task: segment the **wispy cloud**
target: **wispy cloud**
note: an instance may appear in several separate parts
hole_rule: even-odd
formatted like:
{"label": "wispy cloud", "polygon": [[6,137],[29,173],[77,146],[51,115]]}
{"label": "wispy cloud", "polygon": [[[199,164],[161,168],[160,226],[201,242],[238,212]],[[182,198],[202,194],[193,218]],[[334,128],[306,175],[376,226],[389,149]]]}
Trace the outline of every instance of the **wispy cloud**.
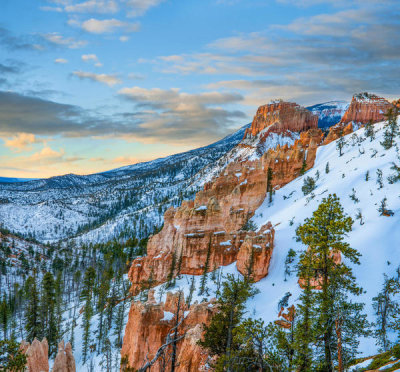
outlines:
{"label": "wispy cloud", "polygon": [[60,64],[64,64],[68,63],[68,60],[64,58],[58,58],[54,60],[55,63]]}
{"label": "wispy cloud", "polygon": [[77,77],[81,79],[87,79],[92,81],[99,82],[105,84],[109,86],[113,86],[119,84],[123,83],[122,82],[116,75],[104,74],[99,74],[81,71],[74,71],[72,74]]}
{"label": "wispy cloud", "polygon": [[71,37],[67,37],[67,38],[56,32],[52,32],[54,33],[50,33],[44,34],[42,35],[44,39],[53,44],[61,46],[64,46],[71,49],[76,49],[81,48],[87,45],[87,41],[83,40],[77,40]]}
{"label": "wispy cloud", "polygon": [[77,21],[71,21],[70,24],[78,25],[80,27],[84,30],[90,33],[96,34],[113,33],[118,31],[122,31],[127,33],[136,32],[139,30],[140,26],[138,23],[125,22],[114,18],[101,20],[93,18],[91,18],[81,23]]}
{"label": "wispy cloud", "polygon": [[94,54],[85,54],[81,56],[81,59],[85,62],[93,62],[96,67],[102,67],[103,65],[99,60],[97,56]]}

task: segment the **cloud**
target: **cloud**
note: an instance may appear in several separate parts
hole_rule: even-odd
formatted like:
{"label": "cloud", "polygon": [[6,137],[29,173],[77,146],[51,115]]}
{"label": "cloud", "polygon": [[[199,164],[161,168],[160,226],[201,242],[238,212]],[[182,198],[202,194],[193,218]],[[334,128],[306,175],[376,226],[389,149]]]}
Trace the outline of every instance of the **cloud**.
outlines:
{"label": "cloud", "polygon": [[159,5],[160,4],[166,0],[127,0],[126,5],[128,9],[128,16],[134,17],[143,16],[149,9]]}
{"label": "cloud", "polygon": [[115,13],[119,11],[119,6],[117,1],[111,0],[89,0],[79,3],[65,6],[64,10],[69,13],[91,13],[110,14]]}
{"label": "cloud", "polygon": [[97,74],[88,72],[80,71],[75,71],[71,74],[78,77],[81,79],[87,79],[92,81],[99,82],[105,84],[109,86],[113,86],[119,84],[123,83],[122,82],[116,75],[102,74]]}
{"label": "cloud", "polygon": [[55,63],[60,64],[64,64],[68,63],[68,60],[63,58],[58,58],[54,60]]}
{"label": "cloud", "polygon": [[44,39],[53,44],[60,46],[64,46],[70,49],[76,49],[81,48],[87,45],[87,41],[81,40],[77,40],[71,37],[67,38],[63,37],[63,36],[56,32],[52,32],[54,33],[50,33],[44,34],[42,35]]}
{"label": "cloud", "polygon": [[159,141],[182,145],[188,142],[199,145],[218,139],[231,132],[233,128],[238,127],[237,120],[245,118],[244,114],[237,110],[229,110],[220,106],[222,106],[240,102],[243,98],[239,93],[233,93],[207,92],[195,94],[184,93],[177,89],[164,90],[156,88],[148,89],[138,87],[124,88],[119,91],[120,95],[135,103],[138,108],[144,110],[134,115],[137,123],[136,129],[129,135],[134,139],[148,143],[153,143]]}
{"label": "cloud", "polygon": [[119,138],[138,141],[145,143],[160,143],[173,144],[186,146],[191,145],[205,145],[230,133],[242,123],[245,117],[244,113],[228,107],[242,101],[243,97],[237,93],[206,92],[197,94],[184,93],[176,89],[167,90],[133,87],[121,89],[120,96],[132,104],[132,110],[128,112],[117,112],[108,117],[84,110],[76,106],[62,104],[40,98],[21,95],[16,93],[0,91],[0,137],[5,138],[13,137],[17,133],[30,133],[36,136],[92,137]]}
{"label": "cloud", "polygon": [[125,42],[129,41],[129,37],[124,35],[122,36],[120,36],[119,39],[121,42]]}
{"label": "cloud", "polygon": [[124,22],[113,18],[109,19],[100,20],[93,18],[85,21],[80,25],[82,29],[90,33],[98,34],[109,33],[113,33],[117,31],[121,30],[125,32],[137,32],[139,29],[139,23],[134,23]]}
{"label": "cloud", "polygon": [[33,144],[41,142],[36,138],[34,134],[30,133],[19,133],[8,139],[5,139],[5,143],[4,145],[14,151],[20,152],[24,150],[29,150],[31,149]]}
{"label": "cloud", "polygon": [[99,60],[97,56],[94,54],[84,54],[86,55],[82,55],[81,57],[84,62],[88,62],[92,61],[96,67],[102,67],[103,65]]}
{"label": "cloud", "polygon": [[329,13],[322,13],[307,17],[299,17],[288,24],[270,25],[266,29],[255,32],[238,34],[216,40],[206,46],[205,52],[179,55],[161,56],[146,63],[153,63],[157,70],[169,74],[201,74],[218,77],[221,81],[206,85],[206,89],[227,89],[239,92],[245,96],[243,103],[254,105],[264,103],[273,98],[280,97],[310,103],[332,98],[347,99],[355,92],[368,90],[385,95],[399,95],[400,75],[397,70],[400,59],[400,39],[393,36],[400,33],[400,2],[392,0],[378,1],[371,0],[361,1],[355,0],[343,5],[344,9],[336,9]]}
{"label": "cloud", "polygon": [[5,48],[11,50],[39,51],[43,50],[45,48],[41,44],[42,39],[36,35],[20,35],[16,36],[8,30],[0,26],[0,45]]}

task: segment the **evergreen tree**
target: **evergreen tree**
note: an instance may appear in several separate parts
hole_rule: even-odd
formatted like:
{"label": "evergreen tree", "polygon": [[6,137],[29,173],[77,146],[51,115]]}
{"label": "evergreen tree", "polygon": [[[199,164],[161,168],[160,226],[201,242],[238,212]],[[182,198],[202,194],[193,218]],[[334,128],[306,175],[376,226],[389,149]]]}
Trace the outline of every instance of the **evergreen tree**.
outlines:
{"label": "evergreen tree", "polygon": [[341,133],[341,137],[337,140],[336,147],[339,152],[339,154],[340,158],[343,154],[343,152],[342,152],[344,147],[346,143],[346,142],[343,136],[343,133]]}
{"label": "evergreen tree", "polygon": [[55,283],[53,275],[49,272],[46,272],[42,279],[41,298],[41,313],[43,330],[48,342],[49,346],[49,355],[53,355],[57,351],[57,347],[59,335],[59,326],[61,326],[57,323],[56,308],[56,302]]}
{"label": "evergreen tree", "polygon": [[375,133],[372,121],[371,119],[369,122],[365,124],[365,134],[367,138],[370,138],[370,142],[372,142],[375,138]]}
{"label": "evergreen tree", "polygon": [[175,275],[174,277],[176,262],[176,252],[174,251],[173,250],[171,263],[169,271],[167,278],[167,281],[166,288],[170,288],[174,286],[175,284],[175,279],[174,281]]}
{"label": "evergreen tree", "polygon": [[82,351],[83,363],[85,364],[87,360],[89,345],[91,341],[90,334],[90,322],[93,315],[93,304],[92,300],[96,274],[94,267],[89,267],[86,271],[84,276],[83,283],[83,288],[81,292],[81,299],[85,302],[83,316],[83,323],[82,321],[83,334]]}
{"label": "evergreen tree", "polygon": [[311,177],[306,177],[303,182],[302,191],[304,195],[308,195],[309,194],[316,188],[316,184],[314,179]]}
{"label": "evergreen tree", "polygon": [[203,269],[203,273],[200,282],[199,294],[200,296],[204,294],[206,292],[208,292],[207,287],[206,289],[208,271],[209,269],[209,264],[211,253],[211,247],[212,243],[211,241],[211,237],[210,237],[208,246],[206,260]]}
{"label": "evergreen tree", "polygon": [[376,325],[375,336],[376,336],[378,345],[380,346],[382,351],[387,351],[391,346],[387,333],[388,329],[390,329],[390,324],[394,317],[400,310],[400,305],[394,300],[393,296],[398,289],[398,282],[393,278],[389,278],[384,274],[384,281],[382,289],[372,300],[375,314],[377,320]]}
{"label": "evergreen tree", "polygon": [[291,266],[296,256],[296,252],[291,248],[290,248],[286,257],[285,261],[285,265],[284,280],[287,281],[287,277],[289,277],[291,273]]}
{"label": "evergreen tree", "polygon": [[26,338],[28,342],[32,342],[36,338],[41,338],[43,335],[43,330],[40,318],[39,301],[39,294],[36,281],[36,275],[28,277],[25,283],[25,296],[27,301],[26,305],[25,316],[25,328],[27,333]]}
{"label": "evergreen tree", "polygon": [[325,173],[328,174],[330,170],[329,163],[328,161],[326,164],[325,171]]}
{"label": "evergreen tree", "polygon": [[267,175],[267,192],[269,195],[269,201],[270,205],[272,203],[273,195],[273,189],[272,185],[273,173],[271,168],[269,167],[268,166]]}
{"label": "evergreen tree", "polygon": [[[362,289],[357,286],[351,268],[342,262],[338,262],[337,256],[343,256],[349,263],[358,264],[360,254],[347,243],[342,240],[352,229],[353,220],[345,214],[336,195],[330,195],[323,199],[317,210],[313,214],[312,218],[307,218],[304,224],[298,227],[296,232],[299,239],[308,247],[307,260],[301,260],[299,272],[310,270],[303,266],[308,264],[314,272],[314,286],[320,287],[310,293],[313,298],[313,323],[314,338],[322,340],[322,350],[317,343],[318,369],[329,372],[333,371],[334,357],[339,354],[338,364],[343,363],[343,344],[350,341],[349,334],[356,341],[355,335],[364,333],[366,326],[366,321],[361,312],[363,304],[353,304],[348,298],[348,294],[357,295],[362,294]],[[352,344],[353,353],[357,350],[356,344]],[[338,328],[334,327],[339,324]]]}
{"label": "evergreen tree", "polygon": [[300,170],[300,175],[304,175],[307,169],[307,166],[306,159],[304,156],[302,166]]}
{"label": "evergreen tree", "polygon": [[27,357],[22,351],[19,344],[14,340],[10,339],[0,340],[0,371],[9,372],[24,372],[26,369]]}
{"label": "evergreen tree", "polygon": [[189,289],[189,293],[186,299],[186,303],[188,307],[189,309],[192,301],[193,295],[193,294],[195,290],[195,280],[194,276],[192,276],[191,281],[190,287]]}
{"label": "evergreen tree", "polygon": [[211,355],[216,355],[222,362],[226,371],[232,371],[231,360],[232,352],[237,349],[238,345],[236,345],[233,336],[233,332],[236,327],[240,325],[245,311],[245,304],[248,299],[254,296],[258,292],[253,287],[251,282],[245,279],[240,279],[231,274],[227,274],[226,280],[222,284],[222,291],[218,293],[217,302],[219,310],[213,317],[209,325],[205,327],[204,338],[198,343],[203,347],[208,349]]}
{"label": "evergreen tree", "polygon": [[390,108],[385,115],[386,117],[387,122],[385,126],[384,138],[382,143],[381,144],[384,148],[386,150],[390,149],[394,144],[395,139],[399,134],[400,133],[399,128],[397,121],[398,109],[396,108]]}

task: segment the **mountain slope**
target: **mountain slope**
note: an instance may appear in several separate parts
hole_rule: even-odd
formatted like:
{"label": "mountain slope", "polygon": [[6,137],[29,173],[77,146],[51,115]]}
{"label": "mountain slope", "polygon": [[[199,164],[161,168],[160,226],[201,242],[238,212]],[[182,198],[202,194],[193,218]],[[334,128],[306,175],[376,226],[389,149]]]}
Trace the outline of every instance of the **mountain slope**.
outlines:
{"label": "mountain slope", "polygon": [[[148,162],[124,167],[101,173],[84,176],[72,174],[20,183],[0,183],[0,221],[5,228],[34,237],[41,241],[55,241],[80,235],[79,240],[84,242],[109,240],[124,232],[142,237],[153,231],[155,227],[162,224],[162,215],[169,205],[178,203],[184,198],[189,197],[197,190],[190,186],[196,178],[196,174],[204,167],[214,162],[234,147],[243,137],[246,126],[233,134],[211,145],[187,152]],[[203,184],[199,181],[196,186]]]}
{"label": "mountain slope", "polygon": [[349,106],[349,103],[345,101],[331,101],[307,107],[308,110],[319,116],[318,126],[323,129],[328,128],[340,122],[342,118]]}

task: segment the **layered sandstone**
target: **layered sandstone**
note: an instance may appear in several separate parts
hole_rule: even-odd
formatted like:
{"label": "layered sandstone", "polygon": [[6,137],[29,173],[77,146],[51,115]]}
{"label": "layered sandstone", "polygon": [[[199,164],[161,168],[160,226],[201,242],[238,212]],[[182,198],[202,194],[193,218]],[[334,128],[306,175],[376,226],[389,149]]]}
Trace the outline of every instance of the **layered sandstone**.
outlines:
{"label": "layered sandstone", "polygon": [[[299,139],[295,140],[293,146],[278,146],[263,153],[255,160],[245,160],[232,162],[197,194],[194,200],[184,201],[180,207],[167,210],[164,216],[164,225],[162,231],[150,238],[147,247],[147,256],[134,259],[128,275],[132,283],[132,293],[137,294],[145,283],[153,285],[165,282],[171,273],[175,276],[179,274],[200,275],[204,273],[207,257],[209,264],[207,270],[211,271],[221,266],[230,264],[236,261],[238,270],[245,276],[251,271],[254,280],[258,281],[267,275],[274,246],[274,228],[270,222],[255,231],[246,231],[243,227],[263,202],[268,192],[281,187],[300,175],[302,170],[311,168],[314,163],[317,149],[323,138],[322,131],[317,128],[318,118],[295,104],[280,102],[260,108],[246,136],[266,137],[271,129],[276,133],[301,131]],[[156,303],[151,295],[148,303],[136,303],[131,306],[121,354],[132,367],[139,368],[145,359],[151,359],[165,340],[167,334],[172,326],[171,322],[164,320],[164,313],[169,305]],[[204,365],[207,355],[196,344],[202,333],[201,324],[207,322],[213,312],[207,304],[196,304],[191,307],[185,322],[187,327],[185,337],[181,342],[178,359],[180,371],[197,371]],[[272,173],[272,180],[267,176]]]}
{"label": "layered sandstone", "polygon": [[361,93],[353,96],[352,100],[349,107],[339,123],[331,128],[324,142],[325,145],[337,139],[342,136],[350,133],[369,122],[375,123],[385,120],[385,115],[388,109],[392,107],[391,103],[385,99],[369,93]]}
{"label": "layered sandstone", "polygon": [[281,101],[279,101],[259,107],[253,120],[251,127],[246,130],[244,138],[257,135],[265,129],[268,128],[268,132],[281,133],[286,131],[299,132],[318,127],[318,116],[313,114],[308,110],[294,103]]}
{"label": "layered sandstone", "polygon": [[[168,292],[165,303],[157,303],[154,299],[154,293],[150,290],[148,302],[134,302],[130,309],[129,318],[124,337],[124,341],[121,353],[123,361],[123,368],[128,367],[139,369],[148,361],[153,359],[161,345],[166,342],[167,336],[175,326],[176,322],[178,295]],[[212,303],[194,304],[188,308],[181,298],[179,317],[181,319],[177,334],[182,337],[177,344],[177,366],[175,372],[198,372],[205,363],[208,355],[197,343],[201,339],[203,332],[203,324],[208,324],[216,308]],[[157,372],[162,370],[162,361],[165,359],[161,357],[150,370]],[[165,350],[164,357],[171,357],[171,346]]]}
{"label": "layered sandstone", "polygon": [[[254,213],[264,200],[267,192],[268,179],[267,175],[269,167],[272,171],[271,187],[278,188],[288,183],[299,175],[305,161],[307,169],[313,166],[317,148],[322,139],[322,132],[317,129],[302,132],[300,138],[292,147],[284,146],[268,151],[259,159],[252,161],[230,163],[218,177],[204,186],[203,190],[197,193],[194,201],[184,201],[180,207],[167,210],[164,216],[164,226],[161,232],[150,238],[147,248],[147,256],[134,260],[129,273],[133,293],[138,293],[142,284],[151,277],[153,284],[165,282],[170,271],[173,260],[179,263],[179,274],[201,275],[209,251],[209,271],[235,262],[241,249],[239,267],[253,246],[256,252],[254,265],[257,270],[257,278],[261,279],[269,270],[262,265],[268,264],[273,247],[274,230],[272,226],[260,229],[266,233],[241,230],[246,222]],[[177,266],[173,274],[178,275]],[[261,246],[263,253],[258,253]]]}

